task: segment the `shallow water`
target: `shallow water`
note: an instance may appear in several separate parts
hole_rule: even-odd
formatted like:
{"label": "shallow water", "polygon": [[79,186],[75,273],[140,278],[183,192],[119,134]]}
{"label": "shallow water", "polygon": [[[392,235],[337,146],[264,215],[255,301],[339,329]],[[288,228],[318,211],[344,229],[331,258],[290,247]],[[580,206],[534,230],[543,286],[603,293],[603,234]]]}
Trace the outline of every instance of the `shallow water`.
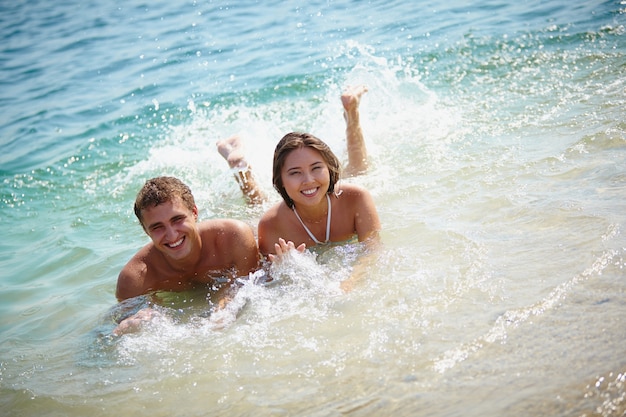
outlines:
{"label": "shallow water", "polygon": [[[488,2],[472,7],[460,2],[357,2],[345,1],[273,2],[164,2],[112,4],[67,2],[50,6],[37,1],[0,6],[1,53],[0,206],[4,238],[0,244],[0,404],[4,414],[18,416],[63,415],[355,415],[483,415],[617,416],[626,413],[626,294],[625,272],[626,236],[625,4],[621,2]],[[277,271],[284,279],[268,287],[245,282],[227,311],[211,315],[205,291],[163,295],[160,317],[141,333],[112,338],[113,316],[122,312],[113,297],[119,269],[147,239],[131,213],[135,194],[147,177],[177,175],[192,187],[203,218],[234,217],[255,225],[264,207],[247,207],[214,143],[234,133],[242,133],[253,166],[266,192],[278,201],[271,187],[271,159],[275,142],[288,130],[307,130],[324,139],[345,160],[340,94],[344,85],[359,83],[370,87],[362,103],[362,121],[373,166],[367,174],[352,180],[371,189],[383,224],[383,249],[368,255],[358,245],[336,248],[318,257],[298,256]],[[346,294],[338,286],[363,261],[368,273]]]}

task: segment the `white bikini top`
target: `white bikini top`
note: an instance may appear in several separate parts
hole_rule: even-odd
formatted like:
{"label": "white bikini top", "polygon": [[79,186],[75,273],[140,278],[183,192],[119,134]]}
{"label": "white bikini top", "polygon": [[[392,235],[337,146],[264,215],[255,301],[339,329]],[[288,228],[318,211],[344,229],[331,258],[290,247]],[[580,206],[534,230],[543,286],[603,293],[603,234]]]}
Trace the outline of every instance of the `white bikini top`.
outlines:
{"label": "white bikini top", "polygon": [[327,225],[326,228],[326,238],[324,242],[320,242],[307,227],[302,220],[298,214],[294,205],[293,209],[294,213],[309,236],[316,244],[321,245],[328,243],[330,238],[331,213],[332,209],[331,204],[331,200],[328,194],[326,194],[328,205]]}

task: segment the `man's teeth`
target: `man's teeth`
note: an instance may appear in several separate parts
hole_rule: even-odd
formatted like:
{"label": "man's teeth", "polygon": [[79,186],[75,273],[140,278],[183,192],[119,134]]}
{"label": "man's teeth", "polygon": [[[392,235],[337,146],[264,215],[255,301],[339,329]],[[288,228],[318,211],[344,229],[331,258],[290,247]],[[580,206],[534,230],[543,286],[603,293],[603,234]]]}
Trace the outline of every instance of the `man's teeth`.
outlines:
{"label": "man's teeth", "polygon": [[168,247],[173,248],[177,247],[181,245],[184,239],[185,238],[182,238],[176,242],[169,244],[168,243]]}

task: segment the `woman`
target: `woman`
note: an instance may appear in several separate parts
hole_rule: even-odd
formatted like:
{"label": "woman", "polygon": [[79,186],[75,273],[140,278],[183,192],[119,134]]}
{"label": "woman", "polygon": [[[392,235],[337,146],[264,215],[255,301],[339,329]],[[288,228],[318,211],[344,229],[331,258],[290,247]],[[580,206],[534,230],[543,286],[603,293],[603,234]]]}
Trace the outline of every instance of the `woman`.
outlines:
{"label": "woman", "polygon": [[[341,172],[339,160],[325,143],[311,134],[293,132],[283,137],[275,149],[273,168],[273,184],[284,200],[270,208],[261,218],[258,228],[259,249],[263,255],[272,258],[274,254],[280,254],[296,246],[301,251],[308,247],[354,241],[376,241],[381,226],[371,194],[364,188],[351,184],[337,185]],[[346,135],[348,154],[348,163],[344,172],[348,177],[365,172],[368,167],[367,152],[360,123],[359,106],[361,97],[367,90],[365,86],[348,87],[341,96],[346,124]],[[252,204],[263,201],[265,197],[255,181],[244,155],[241,140],[237,135],[218,142],[218,150],[235,172],[235,176],[244,194]]]}
{"label": "woman", "polygon": [[353,184],[337,185],[340,175],[340,165],[338,159],[325,143],[311,134],[293,132],[284,136],[277,145],[274,155],[273,172],[273,181],[274,187],[284,199],[272,207],[261,217],[258,227],[259,249],[263,255],[279,254],[290,248],[289,241],[300,250],[312,246],[376,240],[381,225],[372,197],[366,189]]}

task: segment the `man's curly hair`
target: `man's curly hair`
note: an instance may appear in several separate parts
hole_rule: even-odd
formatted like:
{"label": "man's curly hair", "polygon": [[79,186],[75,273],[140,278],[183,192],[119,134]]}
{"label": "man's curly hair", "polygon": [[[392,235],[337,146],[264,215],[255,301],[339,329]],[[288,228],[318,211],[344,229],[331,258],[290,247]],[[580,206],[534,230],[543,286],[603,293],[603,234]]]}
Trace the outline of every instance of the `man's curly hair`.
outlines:
{"label": "man's curly hair", "polygon": [[195,208],[195,200],[189,187],[177,178],[173,177],[162,176],[149,179],[138,193],[136,199],[134,206],[135,215],[143,226],[143,219],[142,212],[147,208],[155,207],[159,205],[172,200],[178,197],[190,211]]}

